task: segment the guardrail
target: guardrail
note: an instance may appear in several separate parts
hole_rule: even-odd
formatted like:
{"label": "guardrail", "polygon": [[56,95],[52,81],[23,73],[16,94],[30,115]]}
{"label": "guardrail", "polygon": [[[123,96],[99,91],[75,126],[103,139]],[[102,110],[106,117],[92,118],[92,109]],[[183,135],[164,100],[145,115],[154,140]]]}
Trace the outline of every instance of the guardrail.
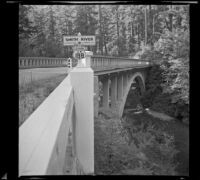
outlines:
{"label": "guardrail", "polygon": [[143,65],[149,65],[150,63],[150,62],[146,60],[134,59],[119,57],[100,56],[95,56],[97,55],[93,56],[92,55],[92,60],[91,64],[93,68],[108,67],[110,66],[115,67],[124,67],[128,66]]}
{"label": "guardrail", "polygon": [[67,58],[58,58],[42,57],[19,57],[19,62],[18,60],[20,70],[22,68],[27,68],[44,67],[55,67],[66,66]]}

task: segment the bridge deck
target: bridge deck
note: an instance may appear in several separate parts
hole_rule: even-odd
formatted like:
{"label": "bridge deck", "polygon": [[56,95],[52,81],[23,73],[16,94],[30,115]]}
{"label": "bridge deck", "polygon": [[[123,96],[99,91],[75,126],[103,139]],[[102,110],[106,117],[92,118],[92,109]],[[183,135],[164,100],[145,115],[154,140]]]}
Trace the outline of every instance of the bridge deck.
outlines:
{"label": "bridge deck", "polygon": [[94,69],[94,74],[97,75],[101,75],[111,73],[119,72],[127,70],[130,70],[134,68],[145,68],[150,66],[148,65],[134,65],[131,67],[130,68],[130,64],[129,66],[126,66],[122,67],[118,66],[110,67],[112,66],[108,67],[92,67],[93,71]]}

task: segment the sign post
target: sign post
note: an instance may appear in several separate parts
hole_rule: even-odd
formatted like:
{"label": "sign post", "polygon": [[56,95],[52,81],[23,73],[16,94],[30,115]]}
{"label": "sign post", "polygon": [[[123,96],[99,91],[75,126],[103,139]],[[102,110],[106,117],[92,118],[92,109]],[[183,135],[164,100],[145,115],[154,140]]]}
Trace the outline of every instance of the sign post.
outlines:
{"label": "sign post", "polygon": [[84,63],[86,56],[86,47],[84,46],[94,46],[95,44],[95,36],[82,36],[79,32],[77,36],[64,36],[63,39],[64,46],[73,46],[73,57],[78,60],[78,67],[85,67],[82,65],[87,63]]}

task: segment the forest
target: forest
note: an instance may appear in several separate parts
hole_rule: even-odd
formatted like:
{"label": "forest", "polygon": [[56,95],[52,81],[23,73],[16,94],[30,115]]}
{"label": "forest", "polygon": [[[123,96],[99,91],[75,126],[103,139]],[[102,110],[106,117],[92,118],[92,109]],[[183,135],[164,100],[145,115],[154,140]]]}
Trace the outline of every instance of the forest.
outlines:
{"label": "forest", "polygon": [[93,51],[94,55],[101,55],[125,57],[140,59],[147,59],[154,64],[149,71],[146,87],[146,92],[142,98],[143,105],[164,112],[185,122],[189,122],[189,53],[190,49],[189,9],[189,5],[105,5],[97,5],[19,5],[19,56],[40,57],[71,57],[73,52],[71,47],[63,46],[63,35],[76,35],[80,32],[83,35],[95,35],[96,39],[96,45],[91,47],[87,49]]}

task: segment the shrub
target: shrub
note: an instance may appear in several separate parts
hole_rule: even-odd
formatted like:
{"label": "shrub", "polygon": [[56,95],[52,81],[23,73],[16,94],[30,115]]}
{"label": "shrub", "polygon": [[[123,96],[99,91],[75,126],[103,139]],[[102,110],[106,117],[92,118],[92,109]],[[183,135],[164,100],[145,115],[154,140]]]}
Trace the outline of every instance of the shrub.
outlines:
{"label": "shrub", "polygon": [[142,162],[138,168],[139,171],[134,171],[137,172],[144,172],[144,170],[148,170],[148,173],[164,175],[175,175],[176,173],[175,169],[177,165],[174,160],[175,160],[175,157],[178,152],[175,148],[174,139],[174,137],[164,132],[159,128],[158,128],[153,124],[148,122],[140,121],[140,119],[134,120],[133,121],[127,119],[122,121],[123,127],[124,127],[124,131],[123,136],[126,136],[127,142],[129,142],[129,144],[133,144],[136,146],[134,146],[137,150],[137,152],[141,152],[145,154],[146,157],[140,155],[140,159]]}

